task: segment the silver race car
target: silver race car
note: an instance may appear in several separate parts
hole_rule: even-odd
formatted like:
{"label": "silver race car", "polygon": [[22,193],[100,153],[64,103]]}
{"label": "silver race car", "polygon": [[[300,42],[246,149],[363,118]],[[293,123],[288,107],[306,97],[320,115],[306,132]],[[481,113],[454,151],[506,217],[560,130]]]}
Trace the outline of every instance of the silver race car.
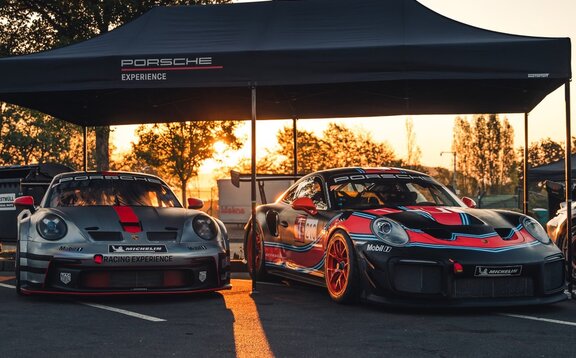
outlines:
{"label": "silver race car", "polygon": [[15,205],[23,210],[18,217],[18,236],[16,266],[17,292],[21,294],[83,294],[90,295],[184,293],[230,289],[229,240],[223,223],[195,209],[202,208],[202,200],[188,199],[188,210],[182,206],[168,186],[158,177],[137,173],[109,172],[74,172],[57,175],[53,180],[40,205],[36,207],[32,197],[25,196],[15,199]]}

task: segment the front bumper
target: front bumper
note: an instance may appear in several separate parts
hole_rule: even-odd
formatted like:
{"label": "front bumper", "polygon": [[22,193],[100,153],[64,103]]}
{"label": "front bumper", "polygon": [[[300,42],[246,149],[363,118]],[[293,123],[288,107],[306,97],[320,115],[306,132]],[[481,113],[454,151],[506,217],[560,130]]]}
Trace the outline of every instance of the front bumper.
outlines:
{"label": "front bumper", "polygon": [[357,247],[364,285],[369,300],[399,305],[450,306],[474,307],[481,306],[510,306],[548,304],[565,300],[565,277],[563,256],[554,248],[540,245],[538,251],[533,248],[513,250],[506,252],[494,253],[469,250],[444,250],[421,248],[395,248],[389,252],[368,252],[365,245],[359,244]]}
{"label": "front bumper", "polygon": [[77,252],[46,250],[40,251],[47,254],[38,255],[38,251],[20,253],[18,272],[22,293],[27,294],[74,294],[93,295],[187,293],[230,289],[230,265],[229,254],[215,249],[207,248],[201,252],[191,252],[185,247],[169,247],[165,253],[100,254],[98,250],[85,249]]}

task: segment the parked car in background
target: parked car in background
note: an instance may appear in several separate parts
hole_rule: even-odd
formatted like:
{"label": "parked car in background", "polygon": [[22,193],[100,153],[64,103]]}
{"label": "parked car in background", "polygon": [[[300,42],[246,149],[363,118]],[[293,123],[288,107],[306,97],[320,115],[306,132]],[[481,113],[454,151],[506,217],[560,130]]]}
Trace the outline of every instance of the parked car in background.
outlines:
{"label": "parked car in background", "polygon": [[256,211],[256,226],[250,221],[246,224],[245,251],[250,269],[255,279],[262,280],[273,275],[324,286],[333,300],[340,303],[356,302],[362,299],[397,305],[456,306],[502,306],[548,304],[564,300],[565,278],[563,256],[537,221],[530,217],[511,211],[475,209],[474,200],[467,198],[459,199],[445,187],[427,175],[418,172],[396,168],[342,168],[321,171],[304,176],[288,189],[275,203],[259,206]]}
{"label": "parked car in background", "polygon": [[[565,257],[568,258],[568,242],[566,232],[567,234],[567,208],[565,202],[560,202],[560,209],[556,212],[556,216],[549,220],[546,225],[546,229],[548,234],[552,240],[560,249]],[[574,240],[576,236],[576,203],[572,203],[571,213],[572,219],[572,234],[569,236],[572,240],[573,244],[572,249],[573,255],[573,259],[576,259],[576,244]],[[572,272],[573,278],[576,278],[576,265],[573,261],[572,266]]]}
{"label": "parked car in background", "polygon": [[83,294],[88,295],[186,293],[230,289],[229,244],[226,229],[220,221],[198,210],[202,205],[202,200],[188,199],[188,208],[183,207],[166,183],[157,177],[139,173],[107,172],[74,172],[56,175],[39,205],[30,195],[16,198],[15,205],[23,209],[18,218],[18,237],[16,259],[17,292],[21,294]]}

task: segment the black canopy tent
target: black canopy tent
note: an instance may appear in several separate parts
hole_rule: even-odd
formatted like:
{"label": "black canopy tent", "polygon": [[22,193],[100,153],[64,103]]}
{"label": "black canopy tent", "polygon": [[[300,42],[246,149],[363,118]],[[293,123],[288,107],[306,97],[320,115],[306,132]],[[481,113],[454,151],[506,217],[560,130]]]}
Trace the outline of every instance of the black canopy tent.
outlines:
{"label": "black canopy tent", "polygon": [[304,1],[280,1],[201,6],[156,8],[132,22],[94,39],[59,49],[0,60],[0,99],[33,108],[71,122],[88,126],[202,119],[248,119],[251,115],[250,92],[245,89],[255,84],[258,89],[258,119],[353,117],[406,114],[527,113],[547,95],[570,79],[570,41],[566,38],[536,38],[498,33],[469,26],[444,17],[411,0],[309,0]]}
{"label": "black canopy tent", "polygon": [[[550,180],[559,182],[564,180],[566,175],[565,170],[565,161],[566,160],[562,159],[548,164],[535,167],[529,168],[528,175],[528,181],[539,181]],[[576,179],[576,154],[571,154],[570,159],[572,170],[571,176]]]}
{"label": "black canopy tent", "polygon": [[[31,55],[0,59],[0,100],[36,109],[65,120],[85,126],[189,120],[227,120],[252,119],[252,175],[255,180],[255,119],[359,117],[364,116],[408,114],[525,113],[527,126],[528,113],[548,94],[564,84],[566,91],[566,126],[568,139],[570,134],[569,85],[570,77],[570,40],[566,38],[541,38],[503,34],[472,27],[441,16],[413,0],[303,0],[183,7],[155,8],[140,18],[109,33],[75,45]],[[252,200],[255,206],[256,191],[253,179]]]}

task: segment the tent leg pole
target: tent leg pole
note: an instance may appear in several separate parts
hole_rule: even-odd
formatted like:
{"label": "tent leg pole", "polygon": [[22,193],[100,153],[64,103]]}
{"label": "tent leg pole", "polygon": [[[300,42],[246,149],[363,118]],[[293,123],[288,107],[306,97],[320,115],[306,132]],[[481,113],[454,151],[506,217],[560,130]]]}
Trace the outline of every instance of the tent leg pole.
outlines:
{"label": "tent leg pole", "polygon": [[298,175],[298,158],[297,137],[297,118],[293,118],[293,156],[294,160],[293,165],[293,175],[296,176]]}
{"label": "tent leg pole", "polygon": [[571,157],[571,126],[570,89],[570,82],[568,79],[565,83],[566,125],[566,134],[565,157],[565,189],[567,224],[566,236],[568,252],[567,254],[568,268],[568,288],[572,298],[576,297],[573,291],[573,263],[574,257],[573,253],[572,228],[572,198]]}
{"label": "tent leg pole", "polygon": [[251,247],[252,253],[251,257],[252,275],[252,293],[257,293],[256,284],[256,239],[257,235],[256,232],[257,228],[256,211],[256,133],[256,87],[253,82],[251,85],[251,156],[251,225],[252,229],[251,238]]}
{"label": "tent leg pole", "polygon": [[83,126],[83,171],[87,171],[88,160],[87,155],[87,126]]}
{"label": "tent leg pole", "polygon": [[529,198],[528,187],[528,179],[527,175],[528,171],[528,113],[524,113],[524,140],[523,163],[523,212],[526,216],[528,213],[528,202]]}

